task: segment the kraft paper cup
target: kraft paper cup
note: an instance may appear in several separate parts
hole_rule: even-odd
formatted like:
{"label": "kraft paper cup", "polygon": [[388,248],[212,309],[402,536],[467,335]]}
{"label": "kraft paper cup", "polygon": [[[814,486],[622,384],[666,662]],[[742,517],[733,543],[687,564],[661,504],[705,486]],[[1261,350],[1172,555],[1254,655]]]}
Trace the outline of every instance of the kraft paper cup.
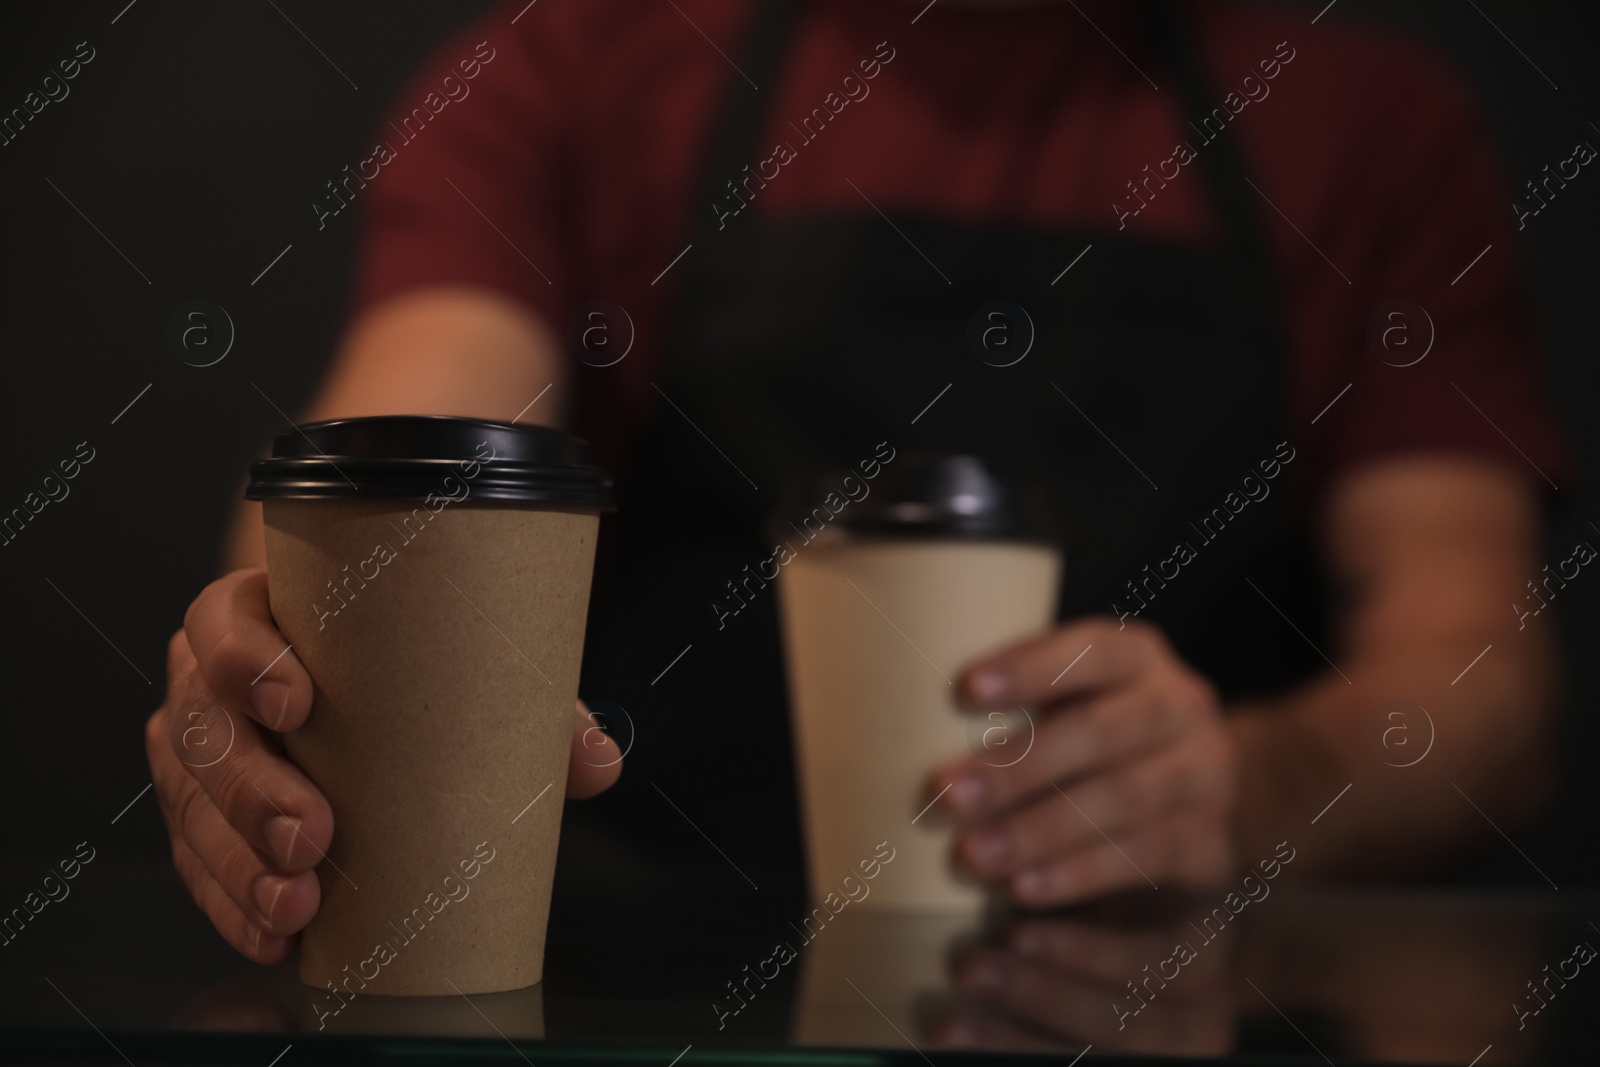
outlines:
{"label": "kraft paper cup", "polygon": [[301,938],[300,980],[325,992],[316,1017],[326,1024],[359,996],[485,994],[526,987],[540,980],[599,514],[612,506],[610,482],[581,441],[551,429],[453,418],[397,416],[311,424],[277,438],[272,458],[254,465],[248,497],[263,500],[271,609],[279,628],[314,680],[314,705],[305,727],[284,736],[286,752],[328,798],[336,824],[331,848],[318,868],[322,905]]}
{"label": "kraft paper cup", "polygon": [[[988,717],[959,709],[953,682],[976,659],[1046,630],[1054,621],[1063,559],[1041,520],[1023,514],[1019,502],[972,457],[909,457],[887,464],[876,484],[856,477],[856,501],[812,514],[802,529],[817,532],[810,541],[791,535],[792,551],[777,576],[812,902],[856,909],[980,910],[987,897],[981,885],[953,866],[953,830],[937,812],[927,811],[926,785],[935,768],[969,753],[999,767],[1026,757],[1035,725],[1028,708]],[[861,865],[886,849],[895,854],[869,886],[861,882]]]}

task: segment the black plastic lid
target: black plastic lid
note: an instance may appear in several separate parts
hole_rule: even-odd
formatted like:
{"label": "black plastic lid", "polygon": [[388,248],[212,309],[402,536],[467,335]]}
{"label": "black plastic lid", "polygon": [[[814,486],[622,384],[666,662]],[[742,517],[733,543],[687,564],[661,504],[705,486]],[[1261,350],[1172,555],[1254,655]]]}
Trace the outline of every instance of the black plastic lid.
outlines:
{"label": "black plastic lid", "polygon": [[847,474],[869,488],[862,500],[848,502],[831,522],[853,535],[893,538],[949,538],[983,540],[1010,540],[1050,543],[1060,540],[1062,525],[1045,491],[1038,485],[1001,479],[977,456],[906,453],[883,465],[877,478],[868,481],[857,471],[804,480],[791,491],[784,510],[801,514],[821,503],[829,492],[847,496],[843,480]]}
{"label": "black plastic lid", "polygon": [[275,437],[271,457],[251,464],[251,479],[245,494],[247,499],[423,498],[430,494],[458,496],[462,484],[468,485],[470,499],[615,509],[610,474],[596,464],[586,441],[549,427],[448,416],[402,415],[344,419],[305,424]]}

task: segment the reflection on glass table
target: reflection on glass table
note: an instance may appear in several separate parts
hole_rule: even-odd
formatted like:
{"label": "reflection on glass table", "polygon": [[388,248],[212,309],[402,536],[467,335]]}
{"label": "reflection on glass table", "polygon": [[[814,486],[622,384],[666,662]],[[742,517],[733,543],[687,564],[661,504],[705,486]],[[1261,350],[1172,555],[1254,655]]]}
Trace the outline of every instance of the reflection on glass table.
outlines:
{"label": "reflection on glass table", "polygon": [[[899,913],[852,905],[818,919],[793,887],[752,889],[714,871],[651,871],[601,887],[558,892],[543,984],[504,994],[430,998],[348,997],[330,1014],[327,993],[300,985],[292,962],[262,970],[233,955],[179,893],[161,864],[104,858],[74,884],[73,894],[12,931],[0,953],[0,1062],[158,1062],[186,1058],[264,1064],[290,1045],[295,1064],[347,1058],[449,1061],[467,1054],[546,1064],[628,1055],[638,1062],[787,1058],[785,1062],[939,1062],[943,1051],[979,1049],[1020,1062],[1039,1054],[1124,1062],[1149,1056],[1276,1058],[1312,1063],[1568,1064],[1596,1062],[1600,977],[1592,974],[1600,898],[1572,891],[1493,895],[1410,890],[1314,890],[1262,882],[1254,893],[1179,900],[1155,891],[1063,913]],[[24,862],[0,867],[0,892],[24,900],[33,873]]]}

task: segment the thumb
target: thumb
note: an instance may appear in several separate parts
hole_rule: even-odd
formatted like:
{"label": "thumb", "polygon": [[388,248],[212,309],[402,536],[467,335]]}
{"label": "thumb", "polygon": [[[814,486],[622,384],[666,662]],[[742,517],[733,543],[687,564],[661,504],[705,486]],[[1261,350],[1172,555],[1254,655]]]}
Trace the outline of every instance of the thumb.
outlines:
{"label": "thumb", "polygon": [[603,730],[599,721],[581,700],[576,705],[566,795],[570,798],[587,798],[601,793],[615,783],[621,772],[622,754],[615,742]]}

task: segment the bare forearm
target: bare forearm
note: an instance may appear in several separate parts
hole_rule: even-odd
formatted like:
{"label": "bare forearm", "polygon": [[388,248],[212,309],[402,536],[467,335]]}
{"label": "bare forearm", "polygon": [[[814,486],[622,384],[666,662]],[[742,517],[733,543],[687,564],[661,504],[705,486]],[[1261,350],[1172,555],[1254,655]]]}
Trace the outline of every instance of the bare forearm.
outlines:
{"label": "bare forearm", "polygon": [[1340,645],[1325,650],[1339,666],[1278,701],[1237,709],[1229,721],[1242,753],[1238,834],[1246,859],[1286,838],[1306,842],[1296,875],[1398,874],[1426,869],[1536,815],[1551,793],[1556,665],[1547,618],[1518,618],[1528,579],[1540,574],[1539,500],[1520,473],[1503,465],[1418,456],[1351,474],[1331,497],[1327,550],[1333,571],[1349,594],[1339,621]]}
{"label": "bare forearm", "polygon": [[[1340,664],[1349,681],[1332,671],[1278,703],[1238,709],[1231,721],[1242,755],[1239,837],[1244,856],[1267,855],[1278,840],[1306,841],[1295,870],[1300,875],[1354,875],[1421,871],[1496,833],[1486,817],[1505,830],[1536,814],[1552,787],[1549,729],[1553,703],[1551,639],[1545,626],[1531,624],[1519,633],[1514,625],[1482,628],[1475,638],[1440,641]],[[1488,645],[1490,649],[1463,674],[1469,663]]]}

